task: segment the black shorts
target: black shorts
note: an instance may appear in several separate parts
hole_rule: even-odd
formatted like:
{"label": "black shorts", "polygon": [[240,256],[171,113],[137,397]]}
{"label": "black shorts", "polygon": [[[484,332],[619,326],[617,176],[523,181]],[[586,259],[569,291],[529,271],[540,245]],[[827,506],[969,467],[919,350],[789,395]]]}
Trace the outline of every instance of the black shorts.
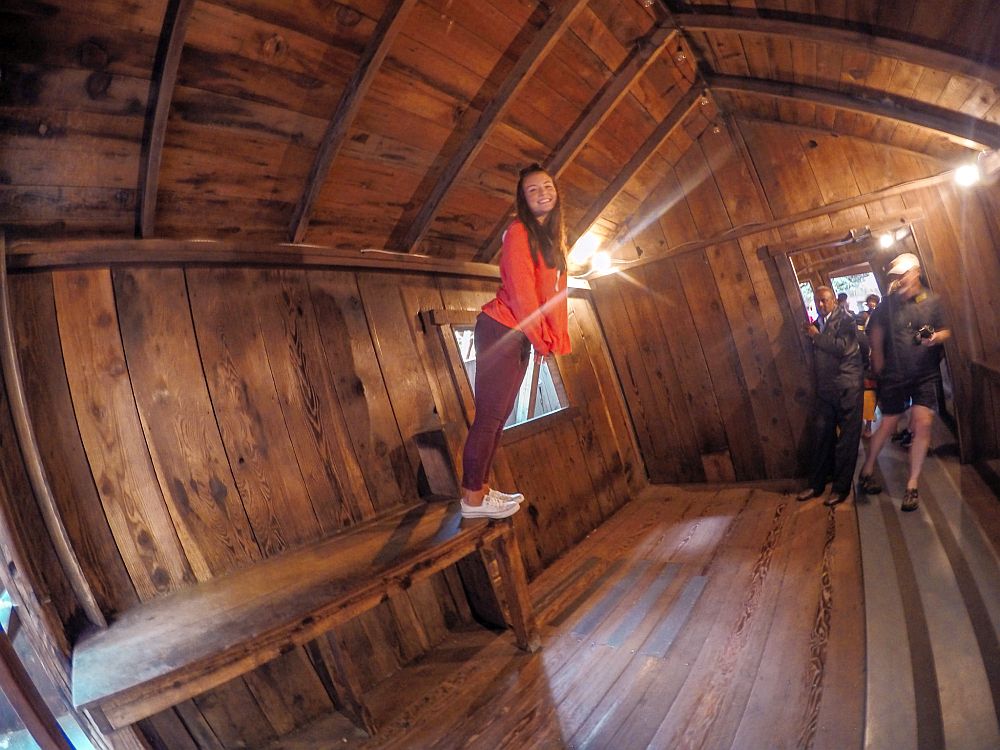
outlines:
{"label": "black shorts", "polygon": [[938,410],[938,395],[941,385],[941,375],[936,373],[918,379],[892,383],[880,384],[878,391],[878,401],[882,413],[888,415],[896,415],[901,414],[913,405],[921,405],[936,411]]}

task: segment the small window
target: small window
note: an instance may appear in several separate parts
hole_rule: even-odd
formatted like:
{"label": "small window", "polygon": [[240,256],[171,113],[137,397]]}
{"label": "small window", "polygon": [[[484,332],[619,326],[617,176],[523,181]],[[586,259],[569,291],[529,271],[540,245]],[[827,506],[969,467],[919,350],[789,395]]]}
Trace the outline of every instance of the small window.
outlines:
{"label": "small window", "polygon": [[848,294],[848,308],[852,313],[857,314],[866,311],[866,298],[870,295],[880,296],[881,292],[874,275],[870,270],[862,273],[850,274],[841,276],[831,277],[831,286],[836,294],[844,293]]}
{"label": "small window", "polygon": [[809,319],[814,320],[818,315],[815,303],[813,286],[810,281],[799,282],[800,291]]}
{"label": "small window", "polygon": [[[540,364],[532,348],[528,367],[514,406],[505,424],[505,429],[560,410],[568,407],[568,402],[557,367],[551,366],[552,362],[551,358],[544,358]],[[476,358],[473,326],[455,326],[453,329],[460,356],[470,384],[474,389],[476,369]]]}

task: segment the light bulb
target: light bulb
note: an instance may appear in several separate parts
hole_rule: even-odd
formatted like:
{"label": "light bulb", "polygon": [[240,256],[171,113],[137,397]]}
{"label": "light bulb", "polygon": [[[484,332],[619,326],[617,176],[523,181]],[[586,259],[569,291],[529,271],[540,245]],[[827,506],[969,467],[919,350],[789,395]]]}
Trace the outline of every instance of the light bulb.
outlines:
{"label": "light bulb", "polygon": [[979,182],[981,176],[979,168],[977,164],[964,164],[956,169],[954,175],[954,180],[959,186],[966,187],[972,186]]}
{"label": "light bulb", "polygon": [[881,248],[886,249],[892,246],[895,242],[895,238],[891,232],[887,232],[880,235],[879,239],[879,243]]}
{"label": "light bulb", "polygon": [[591,270],[595,272],[604,272],[611,268],[612,260],[610,253],[606,251],[598,251],[593,254],[590,262]]}
{"label": "light bulb", "polygon": [[575,264],[582,264],[587,262],[597,251],[602,241],[602,237],[594,232],[587,230],[577,241],[574,245],[570,253],[570,260]]}

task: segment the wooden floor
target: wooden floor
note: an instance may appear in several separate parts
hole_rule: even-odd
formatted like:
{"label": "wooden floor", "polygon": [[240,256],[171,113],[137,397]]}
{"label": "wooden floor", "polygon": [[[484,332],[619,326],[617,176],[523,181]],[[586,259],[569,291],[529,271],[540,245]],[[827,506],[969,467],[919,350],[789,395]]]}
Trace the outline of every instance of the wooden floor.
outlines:
{"label": "wooden floor", "polygon": [[531,584],[543,628],[543,649],[532,656],[517,651],[510,634],[477,629],[453,633],[437,650],[375,689],[369,700],[382,728],[375,738],[366,738],[336,716],[280,741],[271,750],[342,748],[748,748],[929,748],[953,750],[1000,747],[997,713],[1000,702],[1000,569],[994,544],[1000,537],[1000,505],[973,469],[959,466],[946,445],[927,464],[921,510],[907,515],[898,511],[906,456],[898,446],[888,446],[879,461],[887,492],[830,510],[816,502],[798,503],[788,495],[756,489],[697,491],[657,489],[634,501]]}

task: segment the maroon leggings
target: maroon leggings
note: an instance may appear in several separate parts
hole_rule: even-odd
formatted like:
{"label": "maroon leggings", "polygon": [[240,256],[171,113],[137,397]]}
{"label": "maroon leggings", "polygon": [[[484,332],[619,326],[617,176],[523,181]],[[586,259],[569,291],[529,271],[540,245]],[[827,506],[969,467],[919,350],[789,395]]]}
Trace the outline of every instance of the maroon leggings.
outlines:
{"label": "maroon leggings", "polygon": [[475,417],[466,440],[463,453],[463,488],[477,492],[485,483],[506,421],[511,412],[527,368],[531,349],[530,342],[522,332],[508,328],[484,313],[479,313],[475,328],[476,369],[474,393],[475,399]]}

